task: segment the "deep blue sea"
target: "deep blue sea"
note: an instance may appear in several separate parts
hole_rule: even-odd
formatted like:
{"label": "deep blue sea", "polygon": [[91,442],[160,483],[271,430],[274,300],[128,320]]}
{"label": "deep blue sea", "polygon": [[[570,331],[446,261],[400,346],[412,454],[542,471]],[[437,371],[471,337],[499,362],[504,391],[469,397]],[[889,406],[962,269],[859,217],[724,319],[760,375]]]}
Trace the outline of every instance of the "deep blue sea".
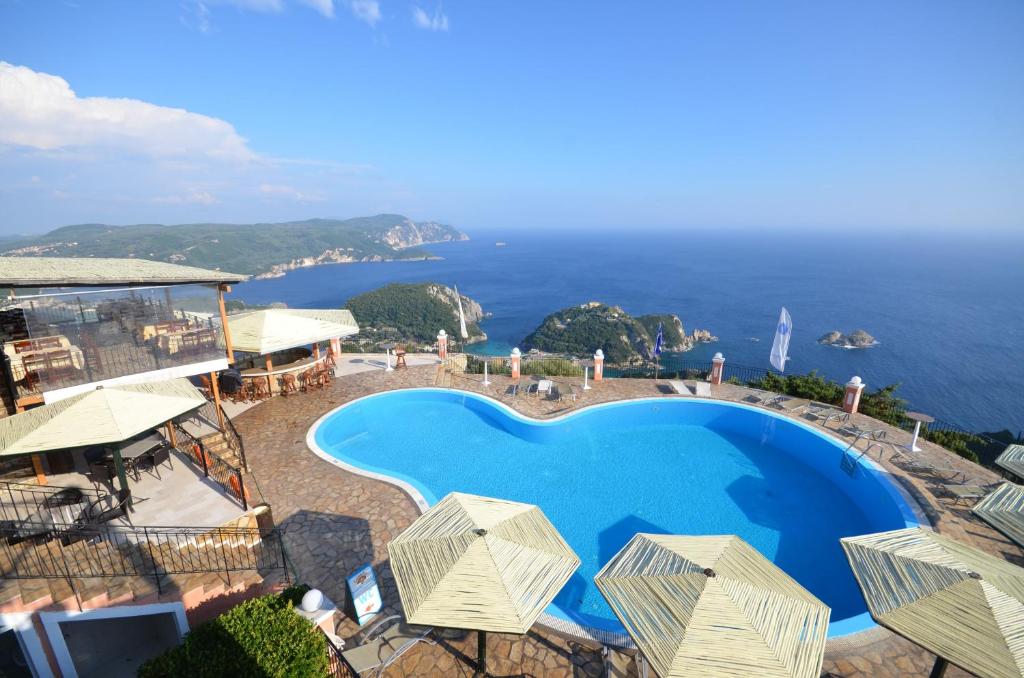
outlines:
{"label": "deep blue sea", "polygon": [[[433,281],[457,287],[494,315],[482,324],[491,341],[475,350],[504,355],[552,311],[591,300],[620,305],[632,315],[659,312],[678,314],[688,332],[695,327],[709,329],[721,339],[685,354],[685,359],[706,360],[720,350],[732,364],[766,367],[780,306],[788,307],[794,324],[787,373],[816,369],[837,381],[860,375],[871,388],[899,381],[899,394],[920,410],[976,430],[1024,429],[1024,237],[1002,235],[918,235],[694,232],[670,234],[521,232],[470,233],[473,240],[428,247],[444,260],[330,265],[294,271],[282,278],[239,284],[232,296],[255,304],[282,301],[295,308],[341,307],[349,297],[389,283]],[[833,329],[848,332],[863,327],[880,342],[865,350],[846,350],[816,344],[817,337]]]}

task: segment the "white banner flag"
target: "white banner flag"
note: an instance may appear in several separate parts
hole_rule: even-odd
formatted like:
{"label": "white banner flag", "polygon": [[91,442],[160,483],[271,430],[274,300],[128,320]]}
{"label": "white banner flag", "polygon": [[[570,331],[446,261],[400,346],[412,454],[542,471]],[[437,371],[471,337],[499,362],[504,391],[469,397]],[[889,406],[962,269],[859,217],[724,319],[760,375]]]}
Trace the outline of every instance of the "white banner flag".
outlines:
{"label": "white banner flag", "polygon": [[789,313],[784,306],[781,311],[770,356],[771,365],[781,372],[784,372],[785,367],[785,363],[788,358],[788,350],[792,329],[792,321]]}

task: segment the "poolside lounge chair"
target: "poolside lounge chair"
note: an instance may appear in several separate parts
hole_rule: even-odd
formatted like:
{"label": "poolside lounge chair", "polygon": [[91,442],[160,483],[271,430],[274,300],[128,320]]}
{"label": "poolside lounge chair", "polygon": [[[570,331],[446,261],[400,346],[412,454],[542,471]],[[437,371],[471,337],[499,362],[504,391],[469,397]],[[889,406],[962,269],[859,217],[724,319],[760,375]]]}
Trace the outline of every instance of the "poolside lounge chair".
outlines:
{"label": "poolside lounge chair", "polygon": [[678,395],[685,396],[692,396],[693,394],[689,387],[683,381],[679,380],[672,380],[668,382],[670,386]]}
{"label": "poolside lounge chair", "polygon": [[696,381],[694,384],[694,391],[696,396],[701,397],[711,397],[711,385],[709,382],[701,381]]}
{"label": "poolside lounge chair", "polygon": [[560,384],[556,383],[555,388],[559,402],[560,401],[568,398],[571,402],[575,402],[579,396],[579,393],[576,387],[570,384]]}
{"label": "poolside lounge chair", "polygon": [[808,403],[798,398],[784,395],[778,395],[765,404],[772,405],[783,411],[791,413],[798,413],[802,411],[807,407]]}
{"label": "poolside lounge chair", "polygon": [[1001,483],[997,482],[989,485],[949,485],[944,488],[947,493],[956,505],[962,502],[978,501],[986,496]]}
{"label": "poolside lounge chair", "polygon": [[824,426],[827,426],[829,422],[834,420],[846,423],[849,419],[849,413],[837,407],[828,404],[811,401],[805,405],[804,411],[808,416],[813,418]]}
{"label": "poolside lounge chair", "polygon": [[341,653],[341,657],[351,672],[360,678],[382,676],[389,665],[420,641],[433,645],[437,643],[430,638],[433,628],[406,624],[400,615],[391,615],[372,624],[353,639],[355,646]]}
{"label": "poolside lounge chair", "polygon": [[862,439],[878,442],[883,441],[887,438],[887,430],[883,428],[871,429],[865,428],[853,423],[845,423],[836,430],[841,434],[849,435],[855,438],[855,442]]}
{"label": "poolside lounge chair", "polygon": [[749,403],[761,405],[765,405],[774,399],[778,397],[778,394],[760,389],[755,389],[751,388],[750,391],[742,400]]}
{"label": "poolside lounge chair", "polygon": [[[908,456],[908,455],[900,453],[898,457],[893,457],[893,461],[899,459],[903,460],[902,464],[906,470],[913,473],[930,475],[941,480],[955,480],[958,476],[966,478],[964,471],[949,466],[932,464],[921,459]],[[950,474],[945,478],[941,475],[944,473]]]}
{"label": "poolside lounge chair", "polygon": [[536,392],[538,397],[542,394],[548,397],[552,397],[554,386],[554,382],[547,379],[543,379],[538,382]]}
{"label": "poolside lounge chair", "polygon": [[648,666],[642,655],[638,652],[631,654],[604,645],[601,650],[604,663],[604,677],[609,678],[625,678],[632,675],[630,669],[635,663],[636,669],[636,675],[640,678],[648,678]]}

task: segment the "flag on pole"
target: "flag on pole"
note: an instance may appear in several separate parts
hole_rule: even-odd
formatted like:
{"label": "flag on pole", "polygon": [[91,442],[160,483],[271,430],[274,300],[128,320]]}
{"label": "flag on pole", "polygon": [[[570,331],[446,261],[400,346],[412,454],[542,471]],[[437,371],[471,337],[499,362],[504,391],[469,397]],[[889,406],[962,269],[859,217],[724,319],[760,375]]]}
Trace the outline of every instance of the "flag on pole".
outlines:
{"label": "flag on pole", "polygon": [[460,335],[463,340],[465,340],[469,338],[465,319],[461,302],[461,296],[458,292],[457,286],[455,286],[455,292],[457,299],[460,322]]}
{"label": "flag on pole", "polygon": [[653,354],[656,359],[661,354],[663,345],[663,325],[659,323],[656,335],[654,349]]}
{"label": "flag on pole", "polygon": [[789,313],[784,306],[781,311],[773,344],[771,351],[770,358],[771,365],[781,372],[784,372],[785,367],[785,363],[788,358],[788,350],[792,328],[792,321]]}

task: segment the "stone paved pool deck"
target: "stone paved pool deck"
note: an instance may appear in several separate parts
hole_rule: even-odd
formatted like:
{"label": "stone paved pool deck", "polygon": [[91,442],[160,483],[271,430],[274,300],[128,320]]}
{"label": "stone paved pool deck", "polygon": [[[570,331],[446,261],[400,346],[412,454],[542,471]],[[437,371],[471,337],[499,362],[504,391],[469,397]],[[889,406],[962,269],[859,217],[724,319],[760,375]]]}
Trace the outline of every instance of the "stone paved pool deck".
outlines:
{"label": "stone paved pool deck", "polygon": [[[389,565],[386,545],[419,515],[418,508],[405,492],[388,483],[353,474],[321,459],[307,448],[305,440],[309,427],[326,412],[359,397],[394,389],[435,385],[435,366],[416,366],[390,373],[377,369],[341,376],[327,390],[271,399],[237,416],[235,422],[245,442],[248,461],[278,524],[284,527],[289,556],[300,580],[318,588],[341,605],[345,598],[344,578],[360,566],[372,562],[378,574],[387,613],[402,611]],[[531,676],[547,678],[603,676],[603,669],[597,644],[570,641],[537,624],[526,636],[488,634],[488,669],[492,676]],[[881,628],[847,639],[828,642],[823,675],[854,677],[927,676],[935,656]],[[944,480],[910,474],[889,461],[893,450],[887,446],[880,463],[917,501],[937,531],[1024,566],[1024,552],[971,514],[968,506],[956,506],[943,495]],[[513,398],[505,394],[509,378],[493,375],[491,387],[483,387],[480,375],[456,375],[452,387],[489,395],[532,417],[548,418],[597,403],[640,397],[675,397],[665,381],[614,379],[598,383],[575,403],[547,401],[533,396]],[[387,676],[472,676],[476,654],[476,635],[468,632],[450,637],[433,646],[419,644],[388,670]],[[999,476],[923,440],[921,456],[933,462],[962,470],[970,484],[998,482]],[[751,390],[727,384],[712,388],[713,398],[742,402]],[[909,443],[910,434],[889,426],[889,442],[898,445]],[[350,638],[358,628],[346,617],[339,627],[339,635]],[[887,425],[856,414],[853,421],[874,427]],[[946,676],[969,675],[952,667]]]}

